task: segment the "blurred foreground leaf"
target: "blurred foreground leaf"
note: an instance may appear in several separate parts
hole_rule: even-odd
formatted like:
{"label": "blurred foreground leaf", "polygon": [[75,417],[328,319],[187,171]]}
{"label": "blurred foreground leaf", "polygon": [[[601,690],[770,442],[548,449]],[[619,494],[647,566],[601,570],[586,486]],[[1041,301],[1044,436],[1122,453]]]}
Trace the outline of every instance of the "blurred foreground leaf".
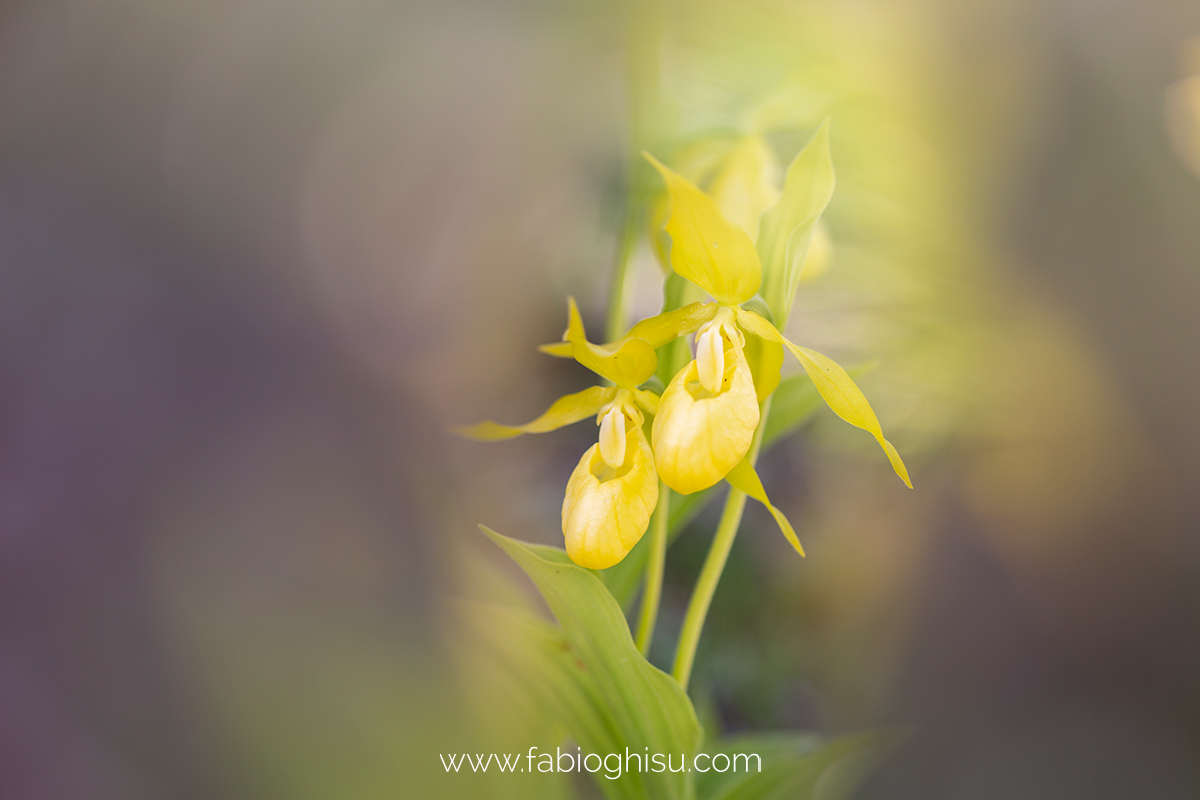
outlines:
{"label": "blurred foreground leaf", "polygon": [[[506,552],[532,579],[562,627],[573,660],[556,664],[558,670],[571,670],[570,681],[557,679],[575,701],[583,703],[581,714],[569,713],[563,723],[579,741],[606,740],[607,733],[590,728],[598,720],[610,725],[613,746],[592,752],[644,752],[685,755],[689,761],[700,746],[701,730],[690,700],[675,680],[649,663],[636,649],[621,608],[594,572],[571,564],[551,548],[529,546],[480,526],[484,533]],[[597,781],[610,796],[636,798],[690,798],[694,796],[688,773],[625,772],[619,779]],[[601,703],[599,717],[589,710],[597,700]],[[586,720],[589,726],[578,733],[569,726],[582,726]]]}
{"label": "blurred foreground leaf", "polygon": [[[895,742],[895,736],[875,733],[841,738],[822,744],[820,737],[807,733],[750,735],[721,741],[706,750],[716,759],[723,753],[731,759],[738,757],[739,772],[727,767],[725,772],[710,771],[696,774],[697,796],[702,800],[844,800],[872,770]],[[761,758],[762,770],[756,772],[754,759],[742,760],[752,753]],[[749,763],[749,770],[742,770],[741,765]]]}

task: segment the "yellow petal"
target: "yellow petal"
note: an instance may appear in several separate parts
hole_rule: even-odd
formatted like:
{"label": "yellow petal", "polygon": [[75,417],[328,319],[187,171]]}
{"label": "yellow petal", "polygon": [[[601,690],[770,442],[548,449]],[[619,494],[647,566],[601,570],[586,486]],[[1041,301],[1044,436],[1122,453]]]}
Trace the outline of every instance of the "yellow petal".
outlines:
{"label": "yellow petal", "polygon": [[640,427],[630,422],[627,431],[627,449],[623,466],[615,471],[606,465],[599,452],[599,445],[593,445],[583,456],[569,479],[562,509],[562,524],[568,556],[578,565],[594,569],[605,569],[621,561],[645,533],[658,499],[658,481],[650,448]]}
{"label": "yellow petal", "polygon": [[564,358],[574,358],[572,343],[568,341],[560,341],[551,343],[539,345],[537,349],[541,352],[555,357]]}
{"label": "yellow petal", "polygon": [[780,196],[775,186],[777,167],[774,154],[764,140],[758,136],[746,136],[741,139],[724,158],[717,173],[709,187],[709,191],[725,218],[741,227],[753,241],[758,235],[760,215]]}
{"label": "yellow petal", "polygon": [[652,429],[655,460],[661,480],[681,494],[690,494],[716,484],[741,460],[748,450],[759,420],[759,408],[749,367],[740,349],[731,346],[726,352],[726,364],[721,393],[713,394],[699,384],[697,363],[693,361],[676,375],[663,394]]}
{"label": "yellow petal", "polygon": [[884,438],[880,424],[874,412],[863,394],[843,368],[831,359],[815,351],[795,345],[780,334],[770,322],[752,312],[740,308],[737,313],[738,323],[750,333],[782,343],[796,356],[822,397],[833,411],[844,420],[871,433],[883,448],[895,472],[908,487],[913,488],[905,466],[893,445]]}
{"label": "yellow petal", "polygon": [[716,303],[695,302],[680,308],[645,319],[633,326],[624,338],[639,338],[644,340],[652,347],[657,349],[673,341],[679,337],[693,332],[716,315],[719,307]]}
{"label": "yellow petal", "polygon": [[565,339],[571,344],[574,357],[578,362],[621,387],[634,388],[649,379],[657,369],[657,357],[652,347],[646,341],[639,339],[626,339],[619,343],[619,347],[613,348],[595,345],[587,341],[583,323],[573,298],[569,298],[569,324]]}
{"label": "yellow petal", "polygon": [[[618,351],[628,341],[634,339],[644,340],[652,348],[656,350],[682,336],[693,332],[715,316],[720,307],[715,303],[695,302],[686,306],[645,319],[637,323],[620,339],[604,346],[607,351]],[[566,358],[574,358],[573,346],[570,341],[561,341],[537,346],[539,351],[555,357]]]}
{"label": "yellow petal", "polygon": [[541,433],[551,431],[596,415],[604,405],[612,401],[617,391],[616,387],[594,387],[561,397],[553,403],[549,409],[532,422],[517,426],[509,426],[486,421],[473,426],[452,427],[454,433],[469,438],[484,441],[504,440],[528,433]]}
{"label": "yellow petal", "polygon": [[804,551],[794,530],[784,514],[771,504],[759,477],[751,464],[746,459],[742,459],[726,476],[726,480],[733,486],[764,505],[770,512],[775,519],[785,537],[801,556],[805,555]]}
{"label": "yellow petal", "polygon": [[665,228],[672,240],[670,255],[671,267],[680,275],[696,284],[721,303],[738,304],[750,299],[758,291],[762,277],[758,254],[751,239],[744,230],[724,218],[713,199],[686,179],[661,164],[648,154],[644,155],[658,169],[665,181],[671,198],[671,213]]}

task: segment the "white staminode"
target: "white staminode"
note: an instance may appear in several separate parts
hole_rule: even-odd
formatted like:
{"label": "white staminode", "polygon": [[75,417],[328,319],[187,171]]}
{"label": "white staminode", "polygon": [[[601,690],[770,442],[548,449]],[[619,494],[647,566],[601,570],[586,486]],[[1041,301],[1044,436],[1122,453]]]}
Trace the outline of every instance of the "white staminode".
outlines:
{"label": "white staminode", "polygon": [[719,393],[722,385],[725,368],[724,351],[724,343],[720,324],[709,324],[700,334],[697,339],[697,350],[696,355],[698,378],[700,383],[705,389],[714,394]]}
{"label": "white staminode", "polygon": [[618,469],[624,464],[626,451],[625,415],[622,409],[614,405],[602,418],[599,437],[599,449],[602,460],[613,469]]}

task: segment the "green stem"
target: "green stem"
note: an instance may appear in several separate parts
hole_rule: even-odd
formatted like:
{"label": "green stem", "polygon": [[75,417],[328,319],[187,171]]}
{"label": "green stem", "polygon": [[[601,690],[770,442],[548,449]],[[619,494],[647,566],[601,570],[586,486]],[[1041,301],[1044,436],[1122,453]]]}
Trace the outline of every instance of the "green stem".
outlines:
{"label": "green stem", "polygon": [[658,502],[651,523],[650,533],[651,537],[649,559],[646,569],[645,581],[636,642],[638,649],[644,656],[648,656],[656,622],[660,600],[668,532],[670,489],[660,481]]}
{"label": "green stem", "polygon": [[[730,487],[720,521],[688,606],[681,631],[672,674],[686,691],[689,682],[696,651],[710,605],[724,568],[742,518],[747,495],[739,490]],[[747,456],[751,464],[756,463],[765,429],[765,421],[770,412],[771,398],[769,397],[760,405],[760,421]]]}

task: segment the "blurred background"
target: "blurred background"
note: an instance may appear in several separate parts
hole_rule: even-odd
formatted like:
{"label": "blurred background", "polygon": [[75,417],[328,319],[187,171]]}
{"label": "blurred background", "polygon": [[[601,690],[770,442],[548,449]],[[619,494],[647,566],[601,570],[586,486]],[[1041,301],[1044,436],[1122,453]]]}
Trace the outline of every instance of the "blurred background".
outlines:
{"label": "blurred background", "polygon": [[[692,683],[704,719],[723,731],[897,727],[912,734],[858,798],[1200,798],[1200,39],[1200,6],[1192,0],[770,0],[637,3],[296,1],[17,0],[0,11],[0,790],[3,798],[414,797],[542,796],[551,785],[444,775],[436,757],[504,740],[479,719],[505,700],[482,692],[454,606],[460,596],[528,589],[474,527],[479,521],[514,537],[556,544],[565,478],[595,434],[591,424],[490,446],[451,440],[444,426],[488,417],[518,423],[593,381],[582,368],[535,353],[563,331],[567,293],[577,297],[599,338],[630,156],[631,105],[649,103],[664,138],[778,117],[796,133],[770,139],[784,163],[827,115],[839,185],[827,215],[834,253],[827,273],[802,287],[790,334],[846,363],[877,363],[860,382],[913,473],[915,491],[900,486],[872,441],[827,413],[764,456],[760,473],[809,550],[798,560],[760,509],[750,509],[715,599]],[[655,661],[665,665],[716,517],[710,508],[672,547]],[[638,313],[657,311],[661,273],[644,244],[635,253]]]}

